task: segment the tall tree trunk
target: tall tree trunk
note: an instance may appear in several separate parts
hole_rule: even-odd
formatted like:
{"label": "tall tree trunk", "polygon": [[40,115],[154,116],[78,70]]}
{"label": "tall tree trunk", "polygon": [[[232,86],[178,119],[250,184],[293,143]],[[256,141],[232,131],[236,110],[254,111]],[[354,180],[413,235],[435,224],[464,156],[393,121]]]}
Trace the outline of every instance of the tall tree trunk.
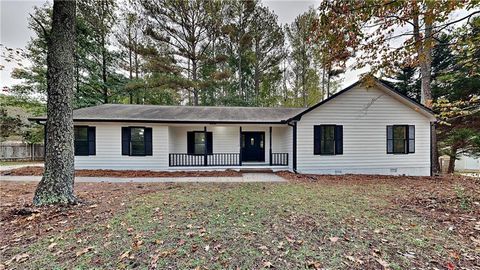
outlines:
{"label": "tall tree trunk", "polygon": [[330,86],[331,72],[331,68],[329,68],[328,72],[326,76],[327,76],[327,98],[330,98],[331,95],[330,90]]}
{"label": "tall tree trunk", "polygon": [[321,97],[322,101],[325,99],[325,68],[323,65],[322,70],[322,99]]}
{"label": "tall tree trunk", "polygon": [[74,144],[73,121],[73,102],[75,74],[75,43],[71,41],[75,39],[76,1],[61,1],[55,0],[53,6],[52,28],[48,42],[47,63],[47,117],[46,126],[47,134],[46,138],[45,167],[44,174],[37,187],[33,200],[34,205],[63,204],[69,204],[77,202],[73,191],[74,185]]}
{"label": "tall tree trunk", "polygon": [[449,156],[450,158],[448,166],[447,173],[454,173],[455,167],[455,163],[456,159],[457,149],[455,145],[453,145],[450,150]]}
{"label": "tall tree trunk", "polygon": [[[430,15],[424,17],[424,26],[425,32],[423,37],[420,32],[419,11],[417,6],[415,9],[416,14],[413,17],[413,33],[415,42],[415,46],[418,53],[421,78],[421,103],[427,107],[432,109],[433,101],[431,90],[431,71],[433,38],[432,34],[433,26],[433,19]],[[432,125],[431,134],[432,168],[432,172],[437,175],[440,171],[440,167],[438,155],[438,146],[436,132],[436,125]]]}
{"label": "tall tree trunk", "polygon": [[260,55],[258,54],[259,46],[258,41],[256,41],[255,44],[255,52],[256,58],[255,56],[254,73],[254,81],[255,101],[255,106],[259,106],[260,94],[260,70],[259,61]]}
{"label": "tall tree trunk", "polygon": [[[132,30],[132,24],[129,24],[128,27],[128,44],[129,62],[129,80],[131,81],[133,78],[133,70],[132,53],[133,45],[131,32]],[[129,91],[129,103],[132,104],[133,102],[133,94],[131,88]]]}
{"label": "tall tree trunk", "polygon": [[102,33],[101,43],[102,41],[102,78],[103,86],[102,84],[103,92],[103,97],[105,105],[107,102],[108,104],[108,96],[107,77],[107,54],[105,46],[105,37]]}
{"label": "tall tree trunk", "polygon": [[197,64],[196,60],[192,60],[192,79],[194,86],[193,85],[194,102],[194,106],[198,106],[199,104],[199,95],[197,85]]}
{"label": "tall tree trunk", "polygon": [[135,27],[134,44],[134,54],[135,72],[135,79],[139,80],[139,68],[138,51],[138,33],[136,28]]}

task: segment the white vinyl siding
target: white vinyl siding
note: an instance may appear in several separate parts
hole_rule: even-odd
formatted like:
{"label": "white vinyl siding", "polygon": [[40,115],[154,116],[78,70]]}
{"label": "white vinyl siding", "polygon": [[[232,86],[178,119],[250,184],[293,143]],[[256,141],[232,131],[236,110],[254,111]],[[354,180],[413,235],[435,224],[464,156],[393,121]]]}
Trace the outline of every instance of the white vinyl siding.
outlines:
{"label": "white vinyl siding", "polygon": [[[134,124],[130,123],[100,123],[91,122],[82,124],[96,127],[96,156],[81,156],[75,157],[75,165],[76,169],[99,169],[130,170],[166,170],[171,169],[168,165],[168,157],[169,153],[187,153],[187,131],[203,131],[204,125],[190,125],[188,126],[139,123]],[[153,156],[121,156],[121,127],[127,126],[152,127]],[[240,130],[238,125],[207,125],[207,131],[213,132],[213,153],[239,153],[239,134]],[[291,129],[286,126],[277,126],[273,126],[272,139],[272,146],[273,152],[287,152],[291,147]],[[269,164],[269,125],[257,126],[247,125],[242,127],[242,131],[258,131],[265,132],[265,163]],[[289,153],[290,158],[289,164],[291,167],[291,153]]]}
{"label": "white vinyl siding", "polygon": [[[164,170],[168,169],[168,144],[169,146],[168,126],[156,124],[138,123],[139,124],[127,123],[97,123],[93,122],[83,123],[82,121],[81,125],[96,126],[96,155],[92,156],[75,156],[75,169],[90,169],[139,170]],[[152,156],[126,156],[122,154],[121,128],[126,126],[152,127]]]}
{"label": "white vinyl siding", "polygon": [[[301,173],[342,174],[349,173],[372,174],[430,175],[430,120],[426,117],[384,92],[375,88],[357,87],[342,94],[302,116],[297,125],[297,171]],[[328,124],[343,125],[343,155],[328,156],[314,155],[313,130],[314,125],[321,125]],[[386,147],[386,125],[415,125],[415,153],[397,155],[387,154]]]}

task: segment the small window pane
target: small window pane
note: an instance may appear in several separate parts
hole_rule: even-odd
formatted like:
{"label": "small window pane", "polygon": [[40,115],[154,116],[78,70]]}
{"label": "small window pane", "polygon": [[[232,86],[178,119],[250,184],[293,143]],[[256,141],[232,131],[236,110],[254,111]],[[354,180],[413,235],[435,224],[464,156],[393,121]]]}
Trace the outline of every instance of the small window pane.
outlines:
{"label": "small window pane", "polygon": [[195,132],[194,135],[194,154],[204,154],[205,152],[205,136],[204,132]]}
{"label": "small window pane", "polygon": [[334,154],[334,141],[332,140],[327,140],[325,141],[321,141],[321,144],[322,154]]}
{"label": "small window pane", "polygon": [[406,137],[407,131],[407,127],[405,126],[394,126],[393,129],[393,152],[396,153],[406,153],[406,143],[407,135]]}
{"label": "small window pane", "polygon": [[87,141],[88,139],[88,127],[75,127],[74,130],[74,136],[76,141]]}
{"label": "small window pane", "polygon": [[324,134],[323,138],[325,138],[325,140],[333,140],[334,138],[334,126],[324,126]]}
{"label": "small window pane", "polygon": [[404,126],[394,126],[393,130],[394,132],[394,138],[395,140],[400,139],[406,139],[406,127]]}
{"label": "small window pane", "polygon": [[321,153],[322,154],[333,154],[335,153],[334,149],[335,149],[334,137],[335,131],[335,126],[322,126],[322,139],[320,143]]}
{"label": "small window pane", "polygon": [[74,154],[77,155],[87,155],[89,154],[88,143],[88,127],[74,127]]}
{"label": "small window pane", "polygon": [[205,139],[204,133],[198,132],[196,132],[195,135],[195,144],[203,144]]}
{"label": "small window pane", "polygon": [[394,141],[394,153],[404,153],[405,151],[405,142],[406,141],[397,139],[395,140]]}
{"label": "small window pane", "polygon": [[201,144],[195,144],[194,148],[195,154],[204,154],[204,145],[203,143]]}
{"label": "small window pane", "polygon": [[145,155],[145,149],[144,132],[144,128],[131,128],[131,155]]}
{"label": "small window pane", "polygon": [[136,141],[132,141],[131,144],[132,150],[132,154],[135,155],[145,155],[145,150],[144,143],[142,142]]}

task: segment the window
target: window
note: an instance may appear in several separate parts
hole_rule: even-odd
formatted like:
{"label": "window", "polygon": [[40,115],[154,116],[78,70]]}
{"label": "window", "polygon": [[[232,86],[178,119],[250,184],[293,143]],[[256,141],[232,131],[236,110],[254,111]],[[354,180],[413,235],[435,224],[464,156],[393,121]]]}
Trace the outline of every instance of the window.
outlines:
{"label": "window", "polygon": [[415,152],[415,125],[393,125],[391,126],[387,126],[387,154],[406,154]]}
{"label": "window", "polygon": [[82,156],[95,155],[95,127],[81,126],[74,126],[74,154],[77,156]]}
{"label": "window", "polygon": [[314,155],[338,155],[343,154],[343,126],[339,125],[318,125],[314,127]]}
{"label": "window", "polygon": [[145,140],[144,136],[145,130],[144,128],[132,128],[130,129],[131,137],[131,150],[130,154],[136,156],[140,156],[145,155]]}
{"label": "window", "polygon": [[207,154],[212,154],[213,144],[212,136],[212,132],[206,132],[207,137],[205,139],[205,132],[201,131],[192,131],[187,133],[187,150],[188,154],[203,155],[205,152],[205,145],[206,143],[207,150]]}
{"label": "window", "polygon": [[148,156],[152,155],[152,128],[138,127],[122,127],[122,155],[139,156]]}

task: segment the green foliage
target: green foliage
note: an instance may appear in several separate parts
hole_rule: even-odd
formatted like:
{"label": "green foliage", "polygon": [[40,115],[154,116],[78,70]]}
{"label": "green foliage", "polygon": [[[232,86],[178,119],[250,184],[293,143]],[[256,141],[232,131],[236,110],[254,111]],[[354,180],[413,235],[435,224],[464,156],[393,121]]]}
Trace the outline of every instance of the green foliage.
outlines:
{"label": "green foliage", "polygon": [[[321,78],[317,71],[320,68],[317,66],[319,54],[316,46],[309,42],[309,37],[311,34],[311,26],[313,22],[315,14],[312,9],[307,12],[297,17],[294,22],[286,27],[286,32],[289,42],[291,51],[289,57],[291,69],[291,73],[286,74],[292,86],[287,92],[288,106],[303,107],[310,106],[322,100],[329,95],[326,93],[330,90],[330,86],[335,83],[325,77]],[[328,73],[323,65],[321,67],[323,74]],[[333,87],[330,93],[334,92]],[[325,89],[325,84],[328,84]]]}
{"label": "green foliage", "polygon": [[29,117],[42,115],[46,113],[46,105],[37,101],[20,98],[14,96],[0,95],[0,137],[2,140],[13,139],[20,139],[29,143],[38,143],[43,142],[44,135],[43,134],[43,127],[31,122],[27,118]]}
{"label": "green foliage", "polygon": [[[84,107],[106,102],[109,98],[114,101],[124,83],[124,76],[116,72],[119,54],[111,48],[109,39],[112,32],[115,19],[113,15],[115,8],[114,2],[109,0],[102,1],[79,1],[77,14],[76,65],[76,90],[74,103],[76,107]],[[35,96],[45,100],[46,96],[46,64],[47,40],[51,25],[52,8],[51,4],[46,4],[40,7],[36,7],[32,15],[29,19],[29,27],[35,34],[27,46],[25,58],[30,61],[30,65],[14,69],[12,73],[13,78],[22,80],[22,82],[12,87],[12,92],[19,96],[27,97]]]}

